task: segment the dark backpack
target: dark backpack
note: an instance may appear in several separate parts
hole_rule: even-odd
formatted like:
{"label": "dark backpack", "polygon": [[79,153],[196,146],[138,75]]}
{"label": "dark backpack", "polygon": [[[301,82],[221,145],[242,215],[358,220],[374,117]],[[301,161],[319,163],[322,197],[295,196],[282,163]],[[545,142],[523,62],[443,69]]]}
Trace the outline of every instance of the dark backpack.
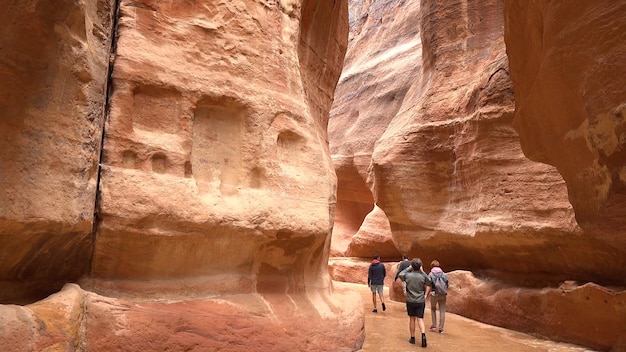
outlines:
{"label": "dark backpack", "polygon": [[448,284],[447,283],[444,276],[446,274],[442,273],[437,273],[439,274],[433,274],[434,278],[432,286],[434,291],[437,296],[447,295]]}

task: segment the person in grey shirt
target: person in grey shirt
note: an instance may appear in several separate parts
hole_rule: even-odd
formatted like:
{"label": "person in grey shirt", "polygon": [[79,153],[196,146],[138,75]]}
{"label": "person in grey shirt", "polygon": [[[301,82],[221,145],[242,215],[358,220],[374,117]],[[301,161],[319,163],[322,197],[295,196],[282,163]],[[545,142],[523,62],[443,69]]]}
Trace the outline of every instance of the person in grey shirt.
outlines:
{"label": "person in grey shirt", "polygon": [[431,290],[431,281],[422,268],[422,261],[418,258],[411,259],[411,265],[400,273],[398,276],[402,281],[406,283],[406,307],[409,318],[409,328],[411,336],[409,340],[410,344],[415,344],[415,324],[417,319],[421,334],[421,346],[426,348],[427,344],[425,331],[426,331],[423,319],[426,302]]}

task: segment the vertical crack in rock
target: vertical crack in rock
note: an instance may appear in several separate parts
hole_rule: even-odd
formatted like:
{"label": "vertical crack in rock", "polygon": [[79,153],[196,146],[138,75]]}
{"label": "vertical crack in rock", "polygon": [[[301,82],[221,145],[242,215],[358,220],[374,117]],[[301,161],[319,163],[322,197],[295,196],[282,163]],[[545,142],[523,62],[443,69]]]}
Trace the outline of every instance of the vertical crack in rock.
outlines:
{"label": "vertical crack in rock", "polygon": [[111,15],[110,48],[108,61],[107,74],[104,90],[106,95],[104,102],[102,123],[100,127],[101,135],[96,182],[94,213],[93,223],[91,235],[91,250],[89,268],[91,273],[97,233],[100,221],[98,213],[100,198],[100,184],[105,137],[106,131],[105,132],[106,121],[109,115],[110,105],[110,100],[112,85],[112,75],[114,64],[116,51],[118,23],[119,17],[120,0],[115,0]]}

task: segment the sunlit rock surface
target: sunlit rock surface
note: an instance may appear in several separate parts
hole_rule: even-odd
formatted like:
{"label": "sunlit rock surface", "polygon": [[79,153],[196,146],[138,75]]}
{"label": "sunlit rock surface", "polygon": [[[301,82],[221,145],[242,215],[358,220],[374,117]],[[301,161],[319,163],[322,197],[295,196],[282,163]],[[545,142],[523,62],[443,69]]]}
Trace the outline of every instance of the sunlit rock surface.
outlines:
{"label": "sunlit rock surface", "polygon": [[[293,341],[316,350],[354,349],[362,339],[362,319],[358,300],[350,300],[333,291],[327,269],[328,255],[336,182],[326,143],[327,116],[345,52],[347,36],[347,3],[309,1],[281,3],[215,1],[203,4],[122,1],[113,82],[110,116],[106,128],[101,193],[100,222],[89,286],[98,292],[134,290],[132,281],[153,280],[160,291],[175,295],[217,295],[216,302],[232,299],[243,300],[237,314],[227,308],[225,321],[211,326],[215,334],[229,334],[229,322],[251,314],[249,333],[286,352]],[[283,327],[305,319],[320,332],[336,332],[339,339],[328,344],[321,340],[300,341],[303,336]],[[240,349],[232,340],[217,346],[217,337],[205,336],[201,339],[208,348]],[[143,340],[159,334],[158,329],[138,332]],[[278,321],[274,330],[263,325],[269,318]],[[150,314],[142,313],[134,318],[149,321]],[[263,306],[263,313],[255,313],[256,306]]]}

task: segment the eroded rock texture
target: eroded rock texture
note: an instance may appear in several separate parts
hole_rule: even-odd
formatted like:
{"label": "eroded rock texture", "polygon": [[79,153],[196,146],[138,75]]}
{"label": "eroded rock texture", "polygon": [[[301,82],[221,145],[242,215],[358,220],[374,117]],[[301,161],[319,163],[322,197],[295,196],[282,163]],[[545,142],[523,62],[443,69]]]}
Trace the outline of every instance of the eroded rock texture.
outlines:
{"label": "eroded rock texture", "polygon": [[[334,1],[120,1],[113,4],[95,1],[5,1],[1,41],[2,109],[0,156],[3,164],[0,183],[9,195],[0,202],[1,280],[28,286],[46,280],[46,294],[60,289],[64,282],[79,282],[48,298],[27,306],[0,306],[0,344],[5,351],[78,350],[101,351],[188,350],[353,351],[363,342],[363,317],[358,294],[333,288],[327,268],[336,189],[336,181],[327,142],[328,115],[347,46],[347,3]],[[109,90],[105,89],[110,46],[113,52]],[[106,112],[103,159],[99,160],[102,121]],[[26,297],[2,282],[0,293]],[[109,45],[111,23],[119,23],[114,32],[115,44]],[[98,221],[93,223],[95,200]]]}
{"label": "eroded rock texture", "polygon": [[[338,97],[331,116],[330,130],[331,144],[340,186],[343,182],[352,185],[338,193],[337,223],[351,223],[357,230],[365,216],[340,209],[342,205],[359,204],[360,209],[366,209],[366,199],[372,199],[387,215],[399,255],[404,251],[421,255],[426,262],[437,256],[449,267],[487,268],[522,273],[531,271],[556,272],[578,270],[590,274],[584,265],[570,262],[570,255],[584,244],[591,243],[582,234],[574,219],[563,180],[554,168],[527,160],[520,149],[518,137],[512,125],[514,102],[503,38],[502,4],[498,2],[461,1],[445,3],[424,0],[420,4],[413,2],[380,2],[371,4],[368,16],[362,15],[361,22],[370,26],[369,31],[354,25],[352,35],[360,40],[376,43],[387,52],[401,52],[405,55],[365,54],[356,49],[348,51],[346,68],[338,86]],[[376,10],[390,12],[398,6],[406,21],[412,23],[411,30],[395,30],[397,17],[389,21],[390,31],[399,37],[386,41],[378,38],[372,32],[383,38],[387,30],[387,17],[381,15],[382,20],[373,20]],[[551,244],[560,246],[562,250],[548,257],[538,252]],[[354,90],[360,84],[371,89]],[[369,257],[370,253],[360,253],[362,257]]]}
{"label": "eroded rock texture", "polygon": [[[245,350],[292,351],[320,350],[325,351],[354,351],[357,346],[346,346],[346,329],[329,329],[327,324],[334,324],[332,317],[326,320],[317,318],[292,320],[283,318],[289,314],[298,315],[302,312],[282,305],[285,310],[278,312],[261,296],[249,295],[234,295],[217,299],[206,298],[194,300],[133,300],[103,296],[81,289],[78,285],[68,284],[59,292],[39,302],[26,306],[0,306],[0,338],[4,352],[45,351],[237,351]],[[354,296],[345,294],[345,301],[335,300],[336,303],[350,307]],[[354,313],[348,309],[343,314]],[[309,308],[307,312],[312,313],[315,309]],[[285,338],[287,334],[295,338]]]}
{"label": "eroded rock texture", "polygon": [[[153,1],[123,2],[121,6],[110,115],[106,130],[102,183],[101,222],[97,238],[92,275],[104,279],[172,279],[210,277],[217,291],[238,292],[265,285],[274,292],[299,292],[306,286],[305,271],[311,273],[309,284],[327,286],[325,255],[335,183],[322,128],[332,97],[332,83],[339,75],[342,53],[341,30],[345,24],[345,6],[328,3],[303,5],[303,16],[312,23],[301,23],[300,4],[281,5],[220,2],[172,4]],[[327,77],[318,76],[324,70]]]}
{"label": "eroded rock texture", "polygon": [[91,237],[96,197],[96,184],[102,132],[103,112],[108,62],[111,19],[111,1],[4,1],[0,2],[2,10],[0,17],[0,191],[0,302],[20,302],[41,298],[60,289],[66,281],[76,280],[89,270],[92,247]]}
{"label": "eroded rock texture", "polygon": [[[420,2],[390,1],[351,1],[351,37],[344,71],[339,83],[329,125],[330,146],[338,177],[337,226],[332,234],[341,240],[333,248],[333,255],[369,258],[388,231],[395,245],[395,261],[404,252],[423,259],[427,271],[430,260],[437,258],[447,271],[460,268],[525,289],[555,287],[565,280],[589,281],[604,285],[623,285],[626,269],[620,201],[624,159],[623,148],[622,84],[618,78],[606,83],[610,76],[621,77],[623,68],[617,54],[623,51],[623,6],[606,2],[581,4],[570,9],[564,2],[506,2],[465,0],[447,2],[424,0]],[[526,305],[512,301],[514,296],[501,296],[496,304],[510,304],[511,310],[493,310],[493,316],[473,314],[474,319],[541,334],[545,326],[524,319]],[[614,344],[619,335],[614,329],[608,342],[601,337],[584,337],[576,330],[545,329],[552,338],[605,348]],[[336,278],[356,278],[354,261],[333,260],[332,269]],[[553,322],[567,320],[568,311],[545,310],[532,318]],[[376,206],[384,212],[390,224],[378,220],[379,231],[371,227],[370,214],[377,214]],[[590,325],[603,325],[601,317],[592,313],[585,317]],[[539,301],[559,305],[559,295],[553,293]],[[456,313],[469,314],[472,305],[455,305]],[[510,80],[507,53],[515,59]],[[617,309],[622,301],[608,300],[606,304]],[[583,311],[594,311],[594,306],[588,301]],[[595,214],[583,206],[592,201]],[[506,25],[507,48],[504,41]]]}
{"label": "eroded rock texture", "polygon": [[[558,287],[545,288],[540,290],[516,287],[489,280],[478,278],[466,271],[456,271],[449,274],[451,284],[447,301],[447,308],[453,311],[462,311],[467,317],[482,321],[489,321],[496,325],[503,326],[560,341],[572,341],[599,351],[626,351],[626,292],[610,289],[591,283],[582,284],[571,281],[565,281]],[[519,313],[523,308],[523,314]]]}
{"label": "eroded rock texture", "polygon": [[[358,300],[345,299],[332,289],[327,264],[336,182],[326,142],[327,117],[347,44],[347,3],[328,1],[250,2],[215,1],[171,2],[147,1],[121,1],[111,109],[105,135],[99,226],[90,281],[86,284],[98,292],[146,291],[149,286],[173,296],[239,295],[244,315],[263,315],[245,322],[279,349],[300,340],[313,350],[354,349],[362,338],[362,318]],[[317,326],[318,333],[338,336],[331,344],[307,339],[298,322],[304,319]],[[269,319],[277,319],[282,327],[275,330],[260,326]],[[228,323],[214,325],[215,334],[230,334]],[[215,347],[239,350],[235,334],[229,342]],[[146,338],[159,335],[157,330],[133,330]],[[207,335],[201,342],[210,347],[218,338]],[[190,314],[182,313],[184,321],[196,319]],[[258,305],[265,305],[263,312],[257,312]],[[149,314],[135,319],[148,320]]]}
{"label": "eroded rock texture", "polygon": [[505,1],[506,30],[505,35],[511,66],[511,77],[515,86],[516,113],[515,126],[519,133],[525,155],[531,159],[554,165],[566,181],[570,200],[574,208],[578,222],[587,233],[601,240],[607,247],[607,260],[623,270],[611,275],[623,283],[626,272],[626,99],[624,95],[626,35],[626,3],[605,0],[572,4],[540,1]]}
{"label": "eroded rock texture", "polygon": [[[371,258],[375,251],[383,257],[398,257],[398,250],[394,248],[363,248],[359,250],[350,245],[353,235],[359,232],[366,218],[373,219],[383,227],[378,227],[376,236],[384,236],[390,241],[391,237],[387,218],[379,219],[378,212],[374,207],[375,200],[371,182],[371,158],[375,145],[399,111],[408,92],[420,77],[422,64],[419,1],[359,1],[349,1],[350,15],[350,37],[342,76],[338,85],[329,125],[329,142],[338,180],[337,201],[332,247],[334,255],[344,255]],[[359,238],[368,238],[366,233]]]}

